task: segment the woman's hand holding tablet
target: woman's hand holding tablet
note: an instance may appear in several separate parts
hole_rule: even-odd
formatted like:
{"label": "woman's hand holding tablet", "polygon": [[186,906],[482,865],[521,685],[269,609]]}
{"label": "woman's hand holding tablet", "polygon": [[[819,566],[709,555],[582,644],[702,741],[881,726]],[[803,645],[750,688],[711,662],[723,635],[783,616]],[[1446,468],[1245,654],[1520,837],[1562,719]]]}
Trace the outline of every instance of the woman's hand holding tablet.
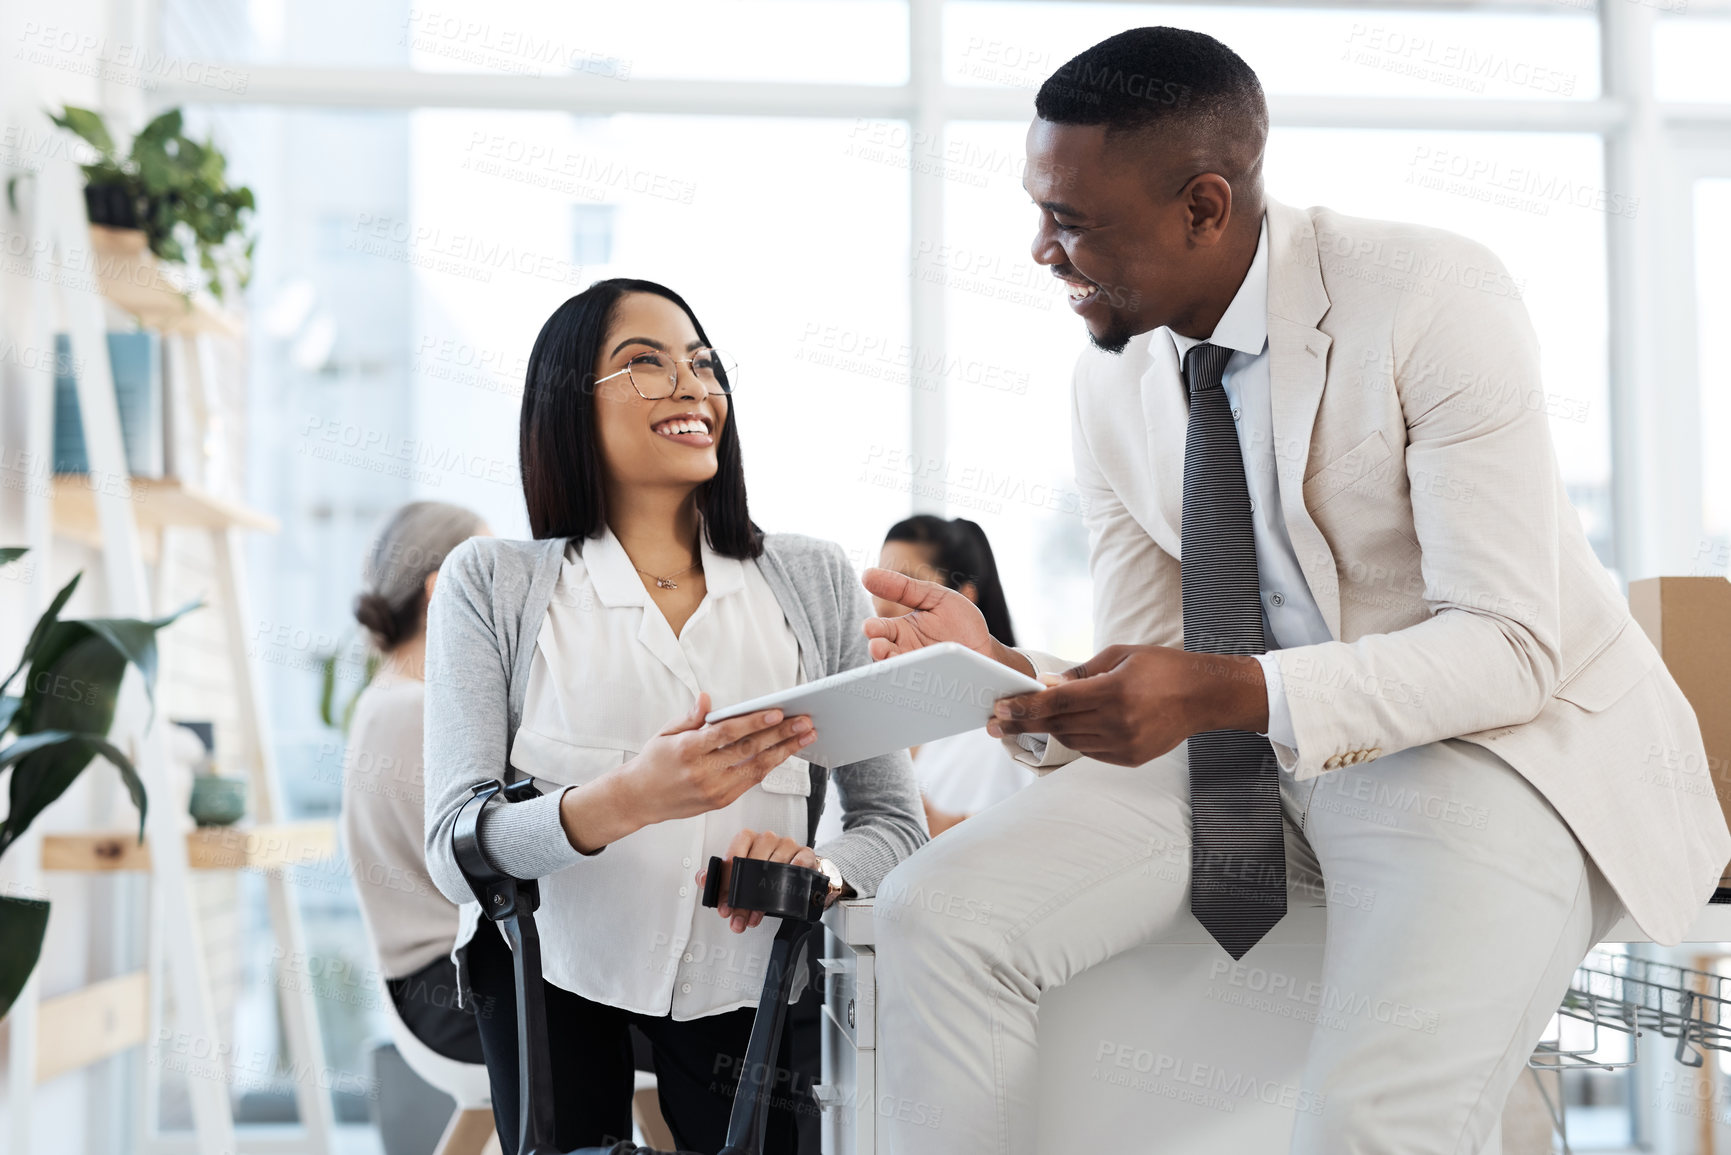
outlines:
{"label": "woman's hand holding tablet", "polygon": [[708,693],[700,693],[692,711],[649,740],[635,757],[598,779],[566,791],[560,805],[562,825],[573,846],[587,855],[645,826],[672,819],[691,817],[727,806],[785,761],[817,738],[810,718],[771,708],[705,724],[711,706]]}
{"label": "woman's hand holding tablet", "polygon": [[778,708],[789,714],[808,714],[819,737],[799,755],[812,763],[832,767],[864,761],[929,741],[986,726],[997,700],[1042,690],[1042,683],[954,642],[942,642],[906,651],[886,659],[711,712],[709,721]]}

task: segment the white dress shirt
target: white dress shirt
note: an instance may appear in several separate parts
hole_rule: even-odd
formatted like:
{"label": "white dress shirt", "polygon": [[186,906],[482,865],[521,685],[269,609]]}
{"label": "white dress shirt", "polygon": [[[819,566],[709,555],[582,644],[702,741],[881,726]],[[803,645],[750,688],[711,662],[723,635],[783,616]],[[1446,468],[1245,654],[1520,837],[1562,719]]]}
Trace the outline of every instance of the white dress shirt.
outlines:
{"label": "white dress shirt", "polygon": [[[1223,374],[1222,386],[1231,407],[1239,439],[1250,501],[1268,651],[1332,641],[1332,635],[1303,575],[1283,518],[1275,452],[1267,337],[1268,227],[1264,216],[1254,259],[1239,289],[1206,342],[1233,350]],[[1297,741],[1278,663],[1267,653],[1259,656],[1268,690],[1269,736],[1284,768],[1295,766]],[[1164,328],[1154,335],[1166,334],[1175,346],[1181,369],[1187,351],[1205,340],[1189,338]]]}
{"label": "white dress shirt", "polygon": [[[700,689],[721,706],[796,685],[803,679],[797,641],[756,562],[723,557],[701,544],[706,595],[677,637],[647,592],[618,539],[609,531],[568,550],[537,644],[510,763],[551,787],[588,782],[639,753],[646,741],[690,710]],[[725,809],[650,825],[541,880],[540,930],[546,980],[557,986],[606,1005],[683,1021],[756,1004],[777,919],[737,935],[714,910],[703,907],[694,875],[746,828],[806,840],[809,771],[805,760],[791,757]]]}

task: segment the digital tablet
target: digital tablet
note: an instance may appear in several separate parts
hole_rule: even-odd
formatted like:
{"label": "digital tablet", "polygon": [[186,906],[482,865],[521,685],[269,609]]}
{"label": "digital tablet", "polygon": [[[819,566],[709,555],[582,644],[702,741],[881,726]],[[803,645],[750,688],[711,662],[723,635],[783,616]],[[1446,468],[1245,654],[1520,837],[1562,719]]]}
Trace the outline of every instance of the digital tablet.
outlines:
{"label": "digital tablet", "polygon": [[807,761],[832,768],[985,726],[995,703],[1000,698],[1045,689],[1040,682],[956,643],[939,643],[835,675],[711,711],[705,719],[710,723],[756,711],[779,707],[787,717],[809,715],[818,738],[796,754]]}

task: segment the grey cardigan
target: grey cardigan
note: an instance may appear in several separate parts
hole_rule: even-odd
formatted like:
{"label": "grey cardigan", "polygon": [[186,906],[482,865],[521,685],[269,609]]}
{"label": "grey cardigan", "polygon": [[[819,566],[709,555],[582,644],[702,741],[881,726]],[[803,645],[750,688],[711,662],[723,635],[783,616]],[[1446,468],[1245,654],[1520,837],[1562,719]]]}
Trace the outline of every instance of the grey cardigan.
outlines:
{"label": "grey cardigan", "polygon": [[[520,541],[476,537],[460,545],[443,562],[427,622],[424,777],[426,857],[429,876],[446,897],[461,905],[475,902],[451,852],[450,833],[456,814],[478,783],[507,777],[509,748],[519,726],[537,638],[562,565],[567,538]],[[767,535],[758,566],[771,587],[798,642],[802,668],[824,677],[871,661],[860,625],[869,612],[864,593],[839,545],[799,535]],[[908,754],[902,751],[833,769],[843,808],[844,834],[817,849],[862,896],[871,896],[886,873],[928,840],[923,813]],[[559,815],[560,791],[520,803],[489,802],[479,824],[480,845],[496,867],[521,879],[539,878],[575,864],[583,857],[565,838]]]}

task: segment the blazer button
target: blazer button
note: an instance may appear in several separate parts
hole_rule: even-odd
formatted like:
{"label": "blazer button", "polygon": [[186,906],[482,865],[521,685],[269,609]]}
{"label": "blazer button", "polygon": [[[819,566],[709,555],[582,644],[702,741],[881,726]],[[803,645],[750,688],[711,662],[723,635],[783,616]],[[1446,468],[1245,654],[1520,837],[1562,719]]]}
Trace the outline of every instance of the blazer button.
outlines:
{"label": "blazer button", "polygon": [[1341,764],[1341,757],[1338,755],[1330,757],[1323,765],[1325,770],[1332,770],[1340,768]]}

